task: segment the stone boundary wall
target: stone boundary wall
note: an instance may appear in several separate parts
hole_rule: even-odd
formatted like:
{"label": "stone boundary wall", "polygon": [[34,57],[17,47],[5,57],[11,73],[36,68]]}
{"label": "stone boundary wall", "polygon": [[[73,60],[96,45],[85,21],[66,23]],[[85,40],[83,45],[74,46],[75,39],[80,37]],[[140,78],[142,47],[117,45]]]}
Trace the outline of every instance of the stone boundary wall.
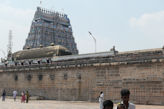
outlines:
{"label": "stone boundary wall", "polygon": [[128,88],[131,92],[131,96],[130,100],[135,103],[142,104],[164,104],[164,59],[163,50],[154,50],[154,51],[119,53],[114,55],[104,56],[89,57],[72,59],[73,58],[66,59],[64,60],[52,61],[52,63],[47,64],[19,66],[1,67],[0,70],[0,90],[6,89],[9,95],[11,95],[14,89],[18,90],[19,95],[23,90],[28,90],[32,96],[40,96],[46,99],[65,100],[78,100],[93,101],[97,101],[100,91],[104,91],[105,99],[111,99],[116,102],[120,102],[120,90],[123,88]]}

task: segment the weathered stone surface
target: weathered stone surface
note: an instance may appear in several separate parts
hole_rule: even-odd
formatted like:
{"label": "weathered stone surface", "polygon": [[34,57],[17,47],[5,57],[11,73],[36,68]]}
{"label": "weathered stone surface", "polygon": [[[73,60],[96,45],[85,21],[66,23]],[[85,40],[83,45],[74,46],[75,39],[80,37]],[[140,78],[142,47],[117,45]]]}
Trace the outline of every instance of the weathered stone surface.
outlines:
{"label": "weathered stone surface", "polygon": [[[26,65],[8,66],[0,67],[0,90],[6,89],[7,93],[11,95],[13,90],[16,89],[20,92],[24,90],[29,90],[30,93],[35,96],[41,96],[47,99],[66,100],[77,100],[96,101],[100,91],[103,91],[105,95],[105,99],[111,99],[116,102],[120,100],[120,91],[122,88],[126,88],[130,89],[131,93],[131,99],[134,103],[145,104],[164,104],[164,61],[159,61],[164,59],[163,49],[153,49],[153,50],[125,52],[118,53],[114,55],[108,52],[92,54],[80,55],[71,56],[55,57],[51,59],[52,63],[45,63]],[[31,75],[31,79],[27,79],[29,75]],[[15,79],[15,75],[17,75],[17,80]]]}
{"label": "weathered stone surface", "polygon": [[[15,62],[18,60],[22,60],[23,63],[23,60],[40,58],[40,59],[42,58],[46,60],[42,60],[45,62],[48,61],[44,58],[52,58],[53,56],[57,56],[61,55],[59,56],[66,55],[71,55],[71,52],[67,51],[69,50],[64,47],[60,45],[55,45],[57,46],[51,46],[39,48],[28,49],[19,51],[12,54],[12,57]],[[26,62],[28,61],[24,62],[24,64],[27,64],[32,61]]]}

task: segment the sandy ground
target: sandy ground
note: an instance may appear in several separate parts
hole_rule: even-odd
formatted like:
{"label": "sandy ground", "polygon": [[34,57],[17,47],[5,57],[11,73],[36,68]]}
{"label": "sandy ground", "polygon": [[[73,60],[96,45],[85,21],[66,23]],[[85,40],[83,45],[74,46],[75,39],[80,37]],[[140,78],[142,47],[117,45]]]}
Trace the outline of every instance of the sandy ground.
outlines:
{"label": "sandy ground", "polygon": [[[5,102],[0,101],[0,109],[99,109],[99,104],[97,103],[86,102],[80,101],[60,101],[44,100],[31,100],[28,104],[26,103],[21,103],[20,100],[18,100],[15,102],[14,103],[13,99],[6,99]],[[136,109],[164,109],[164,106],[150,105],[136,105]]]}

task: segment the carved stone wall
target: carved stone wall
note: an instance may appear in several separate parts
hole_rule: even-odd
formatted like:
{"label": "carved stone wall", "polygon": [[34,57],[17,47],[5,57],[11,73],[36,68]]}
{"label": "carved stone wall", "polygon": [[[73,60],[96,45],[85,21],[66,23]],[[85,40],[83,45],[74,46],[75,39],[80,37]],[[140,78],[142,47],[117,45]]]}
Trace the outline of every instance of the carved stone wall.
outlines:
{"label": "carved stone wall", "polygon": [[16,89],[20,92],[24,90],[28,90],[32,96],[41,96],[47,99],[66,100],[78,100],[93,101],[97,101],[100,91],[104,91],[105,99],[110,99],[116,102],[120,102],[120,91],[122,88],[126,88],[130,89],[131,93],[130,100],[135,103],[142,104],[164,104],[164,55],[161,49],[160,50],[136,52],[120,53],[113,55],[103,55],[106,53],[100,54],[82,55],[76,56],[66,56],[61,58],[53,57],[56,59],[52,59],[52,63],[43,64],[35,65],[30,65],[8,66],[0,68],[0,90],[7,89],[7,94],[11,95],[13,90]]}

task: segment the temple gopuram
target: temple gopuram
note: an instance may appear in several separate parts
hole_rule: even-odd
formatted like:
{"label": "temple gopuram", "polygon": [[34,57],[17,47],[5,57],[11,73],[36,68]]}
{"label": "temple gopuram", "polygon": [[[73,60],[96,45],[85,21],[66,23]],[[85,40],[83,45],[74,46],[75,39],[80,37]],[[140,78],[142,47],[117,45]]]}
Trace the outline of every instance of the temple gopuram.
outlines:
{"label": "temple gopuram", "polygon": [[31,26],[30,31],[28,35],[28,37],[24,46],[23,49],[32,48],[37,48],[41,45],[44,47],[46,47],[53,43],[56,45],[61,45],[65,47],[74,54],[78,54],[78,52],[76,44],[74,40],[72,29],[69,18],[68,17],[66,14],[61,14],[57,12],[50,11],[46,9],[43,9],[39,7],[38,6],[34,16]]}
{"label": "temple gopuram", "polygon": [[[37,22],[42,23],[48,26],[56,22],[55,20],[50,21],[48,20],[41,19],[36,16],[43,15],[49,15],[47,19],[55,19],[54,13],[49,12],[45,12],[39,8],[37,8],[37,12],[35,13],[35,17],[27,40],[23,50],[12,53],[12,62],[0,65],[0,94],[5,89],[8,95],[12,95],[13,90],[17,90],[19,95],[23,91],[28,90],[31,96],[36,96],[44,99],[59,100],[82,101],[94,101],[98,102],[98,97],[100,92],[103,91],[106,99],[110,99],[117,103],[121,100],[120,93],[121,89],[127,88],[131,91],[130,100],[131,102],[139,104],[149,104],[164,105],[164,48],[131,51],[125,52],[120,52],[113,48],[108,51],[104,52],[91,53],[85,54],[78,54],[72,35],[71,29],[66,27],[70,32],[63,33],[58,27],[57,31],[55,26],[50,29],[52,30],[51,35],[45,35],[49,29],[44,30],[43,28],[48,28]],[[74,45],[67,44],[70,40]],[[62,22],[55,24],[62,26]],[[64,40],[60,44],[59,40]],[[52,35],[53,34],[60,34],[58,35]],[[67,17],[61,17],[64,19]],[[44,43],[43,40],[47,40]],[[66,22],[69,20],[67,18]]]}

